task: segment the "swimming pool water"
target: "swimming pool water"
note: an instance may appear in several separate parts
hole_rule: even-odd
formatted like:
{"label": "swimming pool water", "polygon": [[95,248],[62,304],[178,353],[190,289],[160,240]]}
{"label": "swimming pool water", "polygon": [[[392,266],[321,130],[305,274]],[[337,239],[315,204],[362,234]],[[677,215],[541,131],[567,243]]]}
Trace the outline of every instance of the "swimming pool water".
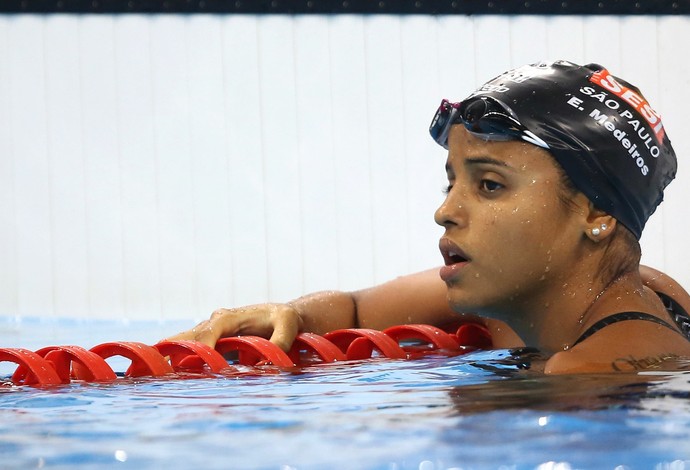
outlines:
{"label": "swimming pool water", "polygon": [[[123,379],[113,384],[74,383],[54,388],[8,387],[0,389],[0,468],[100,469],[105,468],[150,469],[416,469],[425,470],[448,469],[682,469],[690,467],[690,372],[548,377],[517,368],[509,350],[477,352],[451,358],[437,356],[410,361],[386,359],[305,367],[298,373],[283,372],[235,377],[192,377],[187,380]],[[109,340],[143,341],[149,344],[181,328],[177,324],[16,321],[8,318],[0,328],[0,345],[33,348],[54,344],[76,344],[87,347]]]}

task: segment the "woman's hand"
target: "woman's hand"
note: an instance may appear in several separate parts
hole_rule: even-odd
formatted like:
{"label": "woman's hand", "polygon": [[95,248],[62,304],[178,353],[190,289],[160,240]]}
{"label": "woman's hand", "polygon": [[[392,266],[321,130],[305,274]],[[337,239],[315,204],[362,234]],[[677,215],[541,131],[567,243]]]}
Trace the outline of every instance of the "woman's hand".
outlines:
{"label": "woman's hand", "polygon": [[168,340],[193,340],[201,342],[213,347],[220,338],[231,336],[244,335],[260,336],[268,339],[285,351],[289,350],[295,338],[302,329],[303,322],[298,311],[292,306],[288,304],[273,303],[271,304],[261,304],[239,308],[225,309],[221,308],[213,312],[209,319],[201,322],[193,328],[168,338]]}
{"label": "woman's hand", "polygon": [[199,323],[196,327],[167,339],[174,340],[196,340],[213,347],[220,338],[237,335],[254,335],[266,338],[287,352],[299,332],[310,332],[320,335],[343,328],[369,328],[381,330],[394,325],[414,323],[426,323],[438,326],[459,321],[459,317],[448,306],[446,285],[438,275],[438,268],[396,278],[375,287],[353,292],[325,291],[312,293],[286,303],[269,303],[215,311],[208,320]]}

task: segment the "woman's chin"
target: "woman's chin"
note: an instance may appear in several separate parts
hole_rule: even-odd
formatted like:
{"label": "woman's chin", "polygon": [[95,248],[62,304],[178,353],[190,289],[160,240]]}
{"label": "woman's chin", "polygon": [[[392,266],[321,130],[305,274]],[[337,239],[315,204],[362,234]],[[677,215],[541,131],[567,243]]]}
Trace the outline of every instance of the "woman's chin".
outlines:
{"label": "woman's chin", "polygon": [[459,289],[449,289],[447,298],[450,306],[456,313],[478,316],[484,317],[479,312],[485,309],[484,305],[466,291],[462,291]]}

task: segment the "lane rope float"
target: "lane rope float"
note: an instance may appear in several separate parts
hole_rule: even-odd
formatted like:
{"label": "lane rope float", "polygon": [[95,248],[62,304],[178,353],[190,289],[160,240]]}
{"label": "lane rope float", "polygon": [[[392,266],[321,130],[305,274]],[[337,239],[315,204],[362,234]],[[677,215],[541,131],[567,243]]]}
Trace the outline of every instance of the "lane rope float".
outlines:
{"label": "lane rope float", "polygon": [[[240,336],[219,339],[214,349],[200,342],[185,340],[164,340],[152,346],[137,342],[111,342],[99,344],[88,350],[79,346],[49,346],[33,351],[22,348],[0,348],[0,362],[13,362],[18,365],[10,378],[11,384],[46,387],[68,384],[73,381],[106,383],[118,381],[118,377],[105,359],[120,355],[132,362],[124,373],[125,378],[156,377],[167,379],[189,378],[191,374],[206,374],[210,376],[256,373],[275,373],[275,369],[292,370],[307,365],[383,358],[403,360],[416,359],[430,354],[452,356],[464,354],[479,349],[488,349],[492,347],[490,334],[484,326],[466,322],[451,333],[430,325],[416,324],[394,326],[382,331],[362,328],[339,329],[320,336],[312,333],[300,333],[287,353],[266,339],[254,336]],[[272,370],[261,367],[271,364]]]}

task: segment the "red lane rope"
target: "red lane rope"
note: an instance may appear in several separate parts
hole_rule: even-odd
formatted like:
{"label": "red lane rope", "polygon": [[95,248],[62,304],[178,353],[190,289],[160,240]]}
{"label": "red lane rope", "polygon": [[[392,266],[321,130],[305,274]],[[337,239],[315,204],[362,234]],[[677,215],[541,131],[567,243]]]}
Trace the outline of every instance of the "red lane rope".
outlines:
{"label": "red lane rope", "polygon": [[295,340],[289,354],[290,359],[298,366],[305,362],[305,357],[311,356],[316,357],[321,361],[327,363],[347,360],[346,355],[334,344],[323,337],[312,333],[301,333]]}
{"label": "red lane rope", "polygon": [[[219,352],[203,343],[186,340],[180,340],[178,341],[162,341],[153,346],[163,356],[170,356],[170,361],[174,370],[178,370],[183,366],[186,368],[196,368],[205,365],[214,373],[220,373],[229,367],[228,363]],[[189,364],[184,364],[183,360],[190,356],[196,359],[195,363]]]}
{"label": "red lane rope", "polygon": [[342,350],[346,355],[348,360],[358,360],[371,358],[374,348],[383,356],[393,359],[402,359],[406,358],[405,352],[395,340],[381,331],[370,329],[339,329],[324,335],[325,339],[330,341]]}
{"label": "red lane rope", "polygon": [[[311,333],[302,333],[297,336],[290,351],[286,353],[266,339],[253,336],[240,336],[220,339],[214,349],[202,343],[188,340],[162,341],[152,346],[136,342],[110,342],[97,345],[88,350],[78,346],[48,346],[34,352],[21,348],[0,348],[0,362],[11,362],[18,365],[10,380],[16,385],[51,386],[70,383],[72,379],[87,382],[114,382],[118,377],[105,360],[114,356],[122,356],[132,361],[125,373],[125,377],[153,377],[182,378],[189,377],[189,373],[232,374],[240,373],[234,364],[255,367],[257,372],[263,371],[256,366],[270,364],[283,370],[307,364],[369,359],[375,356],[393,359],[413,359],[429,353],[451,356],[463,354],[476,349],[487,349],[491,347],[491,338],[487,329],[478,324],[463,324],[452,334],[431,325],[396,325],[383,331],[368,329],[339,329],[321,336]],[[230,362],[224,357],[235,354],[236,358]]]}
{"label": "red lane rope", "polygon": [[170,363],[153,347],[137,342],[110,342],[95,346],[90,350],[105,359],[114,356],[122,356],[132,361],[131,365],[124,374],[129,377],[139,377],[150,376],[157,377],[172,374],[174,371]]}
{"label": "red lane rope", "polygon": [[0,350],[0,361],[7,361],[17,363],[19,366],[12,378],[13,383],[20,385],[24,384],[29,385],[33,385],[37,384],[44,385],[54,385],[62,383],[60,378],[50,362],[49,362],[34,352],[21,348],[4,348]]}
{"label": "red lane rope", "polygon": [[222,338],[216,343],[216,349],[222,354],[232,351],[239,351],[239,363],[243,365],[255,365],[260,362],[269,362],[279,367],[292,367],[295,365],[288,355],[283,351],[272,343],[264,338],[252,336],[241,336],[237,337]]}

